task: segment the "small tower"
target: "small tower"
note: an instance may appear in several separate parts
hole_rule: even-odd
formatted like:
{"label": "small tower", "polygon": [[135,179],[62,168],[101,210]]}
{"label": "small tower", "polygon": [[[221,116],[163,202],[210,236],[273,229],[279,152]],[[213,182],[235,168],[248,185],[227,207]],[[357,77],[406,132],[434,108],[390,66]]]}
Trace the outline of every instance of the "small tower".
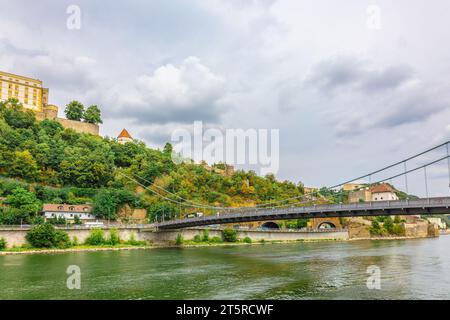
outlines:
{"label": "small tower", "polygon": [[119,144],[124,144],[129,142],[133,142],[133,139],[126,129],[123,129],[119,135],[117,139]]}

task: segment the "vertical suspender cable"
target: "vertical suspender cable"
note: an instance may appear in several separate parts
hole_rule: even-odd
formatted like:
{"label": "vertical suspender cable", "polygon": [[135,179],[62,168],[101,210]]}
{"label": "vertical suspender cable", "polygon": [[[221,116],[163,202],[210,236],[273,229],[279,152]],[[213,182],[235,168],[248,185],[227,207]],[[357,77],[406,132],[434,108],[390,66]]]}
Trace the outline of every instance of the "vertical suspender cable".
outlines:
{"label": "vertical suspender cable", "polygon": [[446,144],[447,158],[448,169],[449,181],[449,188],[450,186],[450,164],[449,149],[449,143]]}
{"label": "vertical suspender cable", "polygon": [[406,190],[406,194],[409,195],[408,181],[407,174],[407,164],[405,160],[404,165],[404,169],[405,175],[404,173],[405,182]]}
{"label": "vertical suspender cable", "polygon": [[425,185],[426,193],[426,198],[429,198],[428,184],[427,179],[427,168],[425,165],[424,170]]}

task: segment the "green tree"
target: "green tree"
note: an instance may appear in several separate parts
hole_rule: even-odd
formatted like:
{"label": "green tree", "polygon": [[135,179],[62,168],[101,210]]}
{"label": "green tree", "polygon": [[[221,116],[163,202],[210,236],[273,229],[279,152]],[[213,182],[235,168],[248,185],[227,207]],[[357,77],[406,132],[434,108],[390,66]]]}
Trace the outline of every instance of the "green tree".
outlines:
{"label": "green tree", "polygon": [[370,229],[370,233],[373,235],[379,235],[383,232],[381,232],[381,228],[379,222],[377,220],[373,220],[372,223],[372,225]]}
{"label": "green tree", "polygon": [[0,238],[0,251],[4,250],[5,248],[6,250],[7,244],[7,243],[5,239],[4,238]]}
{"label": "green tree", "polygon": [[118,203],[114,193],[115,192],[105,189],[99,192],[94,198],[93,213],[96,217],[113,220],[115,220],[117,216],[117,209]]}
{"label": "green tree", "polygon": [[38,166],[35,160],[29,151],[25,150],[26,151],[16,151],[14,154],[14,158],[8,171],[9,176],[21,178],[29,180],[34,180],[37,176],[39,172]]}
{"label": "green tree", "polygon": [[40,211],[41,207],[41,202],[37,199],[35,194],[24,189],[24,188],[19,187],[14,189],[10,195],[5,199],[4,203],[12,207],[17,209],[21,212],[29,216],[35,215]]}
{"label": "green tree", "polygon": [[86,237],[85,244],[89,245],[93,245],[97,246],[98,245],[102,245],[106,243],[106,241],[104,237],[104,231],[101,229],[95,229],[91,230],[90,234],[87,239]]}
{"label": "green tree", "polygon": [[182,235],[183,234],[178,234],[176,240],[176,245],[182,245],[184,243],[184,239]]}
{"label": "green tree", "polygon": [[83,116],[84,121],[89,123],[96,124],[103,123],[102,121],[101,114],[101,110],[95,105],[91,105],[93,106],[88,107],[84,113]]}
{"label": "green tree", "polygon": [[114,228],[111,228],[109,232],[109,240],[108,238],[107,243],[114,246],[119,244],[120,243],[120,239],[118,230]]}
{"label": "green tree", "polygon": [[394,233],[393,232],[394,224],[392,219],[389,215],[388,217],[386,217],[383,224],[383,228],[390,234]]}
{"label": "green tree", "polygon": [[237,231],[233,229],[229,228],[227,228],[223,230],[222,233],[223,240],[226,242],[237,242]]}
{"label": "green tree", "polygon": [[44,223],[36,226],[26,233],[26,240],[30,243],[32,247],[39,248],[53,248],[51,247],[65,248],[70,245],[70,241],[68,236],[66,232],[61,231],[57,231],[52,225],[48,223]]}
{"label": "green tree", "polygon": [[84,115],[84,105],[78,101],[74,100],[75,101],[72,101],[66,106],[65,113],[67,119],[77,121],[81,121]]}

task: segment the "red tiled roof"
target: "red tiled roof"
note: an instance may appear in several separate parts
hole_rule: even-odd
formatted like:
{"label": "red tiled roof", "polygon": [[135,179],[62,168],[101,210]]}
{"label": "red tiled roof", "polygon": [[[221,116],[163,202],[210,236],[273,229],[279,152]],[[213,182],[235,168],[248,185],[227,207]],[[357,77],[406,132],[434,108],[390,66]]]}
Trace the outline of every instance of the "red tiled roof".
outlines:
{"label": "red tiled roof", "polygon": [[92,211],[92,206],[90,205],[77,205],[57,204],[45,204],[44,203],[42,212],[75,212],[80,213],[84,212],[87,213],[91,213]]}
{"label": "red tiled roof", "polygon": [[126,129],[123,129],[119,135],[118,138],[127,138],[132,139],[131,135],[130,135]]}
{"label": "red tiled roof", "polygon": [[391,192],[395,192],[395,190],[388,184],[378,184],[380,185],[376,185],[370,188],[370,191],[373,193],[378,193]]}

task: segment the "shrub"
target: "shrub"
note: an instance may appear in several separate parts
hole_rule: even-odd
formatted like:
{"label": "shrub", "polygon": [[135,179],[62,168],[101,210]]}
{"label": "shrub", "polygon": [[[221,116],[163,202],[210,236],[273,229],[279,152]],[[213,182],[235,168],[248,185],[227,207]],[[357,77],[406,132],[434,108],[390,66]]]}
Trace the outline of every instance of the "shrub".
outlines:
{"label": "shrub", "polygon": [[206,229],[203,231],[202,240],[204,242],[208,242],[209,240],[209,231],[210,230]]}
{"label": "shrub", "polygon": [[140,243],[140,242],[136,240],[136,238],[135,233],[131,233],[129,240],[128,239],[127,244],[134,245],[139,245]]}
{"label": "shrub", "polygon": [[252,239],[249,237],[245,237],[243,240],[244,243],[250,243],[248,244],[252,243]]}
{"label": "shrub", "polygon": [[37,225],[45,223],[45,220],[43,216],[37,216],[32,220],[32,224]]}
{"label": "shrub", "polygon": [[406,233],[406,232],[405,228],[403,224],[394,224],[392,231],[393,234],[400,236],[404,236]]}
{"label": "shrub", "polygon": [[85,241],[85,244],[88,245],[100,245],[105,244],[104,231],[101,229],[92,229],[89,236]]}
{"label": "shrub", "polygon": [[69,237],[67,233],[63,231],[58,230],[55,232],[54,241],[54,246],[62,249],[70,247],[71,243]]}
{"label": "shrub", "polygon": [[388,216],[389,217],[386,217],[384,221],[383,226],[386,231],[391,234],[392,232],[393,234],[393,228],[394,226],[392,218]]}
{"label": "shrub", "polygon": [[220,237],[216,236],[212,237],[214,238],[211,238],[210,242],[215,243],[222,243],[223,241]]}
{"label": "shrub", "polygon": [[199,235],[195,235],[193,239],[194,242],[198,243],[202,242],[202,237]]}
{"label": "shrub", "polygon": [[112,245],[114,246],[119,244],[120,243],[120,239],[118,230],[114,228],[112,229],[110,229],[109,234],[108,244]]}
{"label": "shrub", "polygon": [[74,236],[72,241],[72,245],[74,246],[78,246],[79,244],[79,242],[78,237]]}
{"label": "shrub", "polygon": [[7,243],[5,239],[4,238],[0,238],[0,251],[1,251],[5,249],[6,249]]}
{"label": "shrub", "polygon": [[26,239],[32,247],[39,248],[50,248],[55,247],[62,248],[66,248],[70,246],[70,241],[67,233],[63,231],[57,230],[49,223],[46,223],[35,226],[26,234]]}
{"label": "shrub", "polygon": [[26,235],[26,239],[33,247],[38,248],[49,248],[54,246],[56,229],[52,225],[48,223],[43,223],[45,224],[38,225],[34,227],[29,231],[28,231]]}
{"label": "shrub", "polygon": [[370,231],[369,229],[371,235],[378,235],[382,234],[381,228],[378,221],[377,220],[373,220],[375,221],[372,221],[372,225],[370,229]]}
{"label": "shrub", "polygon": [[223,240],[226,242],[237,242],[237,231],[233,229],[229,228],[227,228],[223,230],[222,233]]}
{"label": "shrub", "polygon": [[73,224],[78,225],[82,225],[82,222],[79,216],[77,215],[75,215]]}
{"label": "shrub", "polygon": [[176,240],[176,245],[182,245],[184,243],[184,239],[182,235],[183,234],[178,234]]}

